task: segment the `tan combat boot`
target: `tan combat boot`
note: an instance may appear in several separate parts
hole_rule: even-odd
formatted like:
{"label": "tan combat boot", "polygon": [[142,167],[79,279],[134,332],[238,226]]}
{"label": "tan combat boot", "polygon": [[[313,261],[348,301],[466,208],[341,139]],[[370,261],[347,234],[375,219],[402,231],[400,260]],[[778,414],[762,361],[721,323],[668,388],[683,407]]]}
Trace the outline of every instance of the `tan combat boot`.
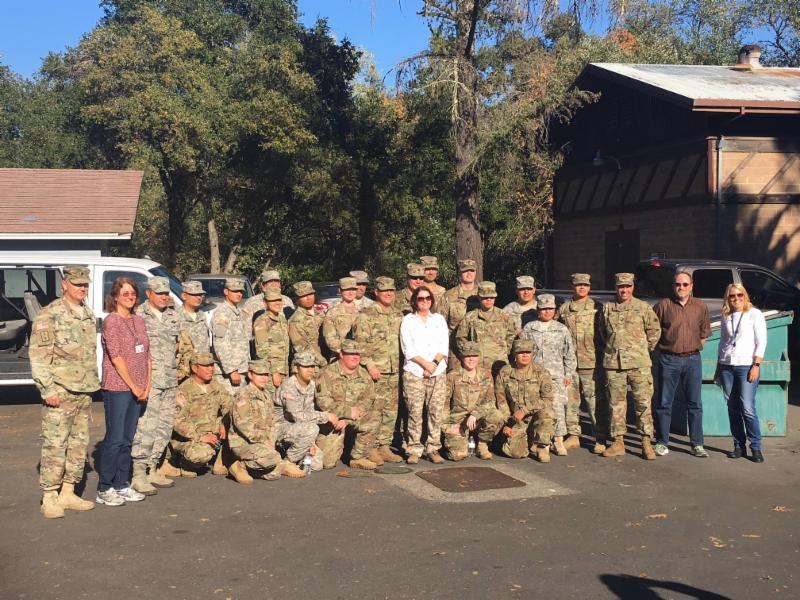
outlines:
{"label": "tan combat boot", "polygon": [[43,491],[43,495],[41,505],[41,511],[44,517],[49,519],[56,518],[61,518],[65,516],[64,510],[58,501],[58,492],[54,490]]}
{"label": "tan combat boot", "polygon": [[253,478],[251,477],[242,461],[238,460],[230,465],[229,473],[237,483],[249,485],[253,483]]}
{"label": "tan combat boot", "polygon": [[431,451],[426,454],[427,457],[432,463],[437,464],[441,464],[445,461],[443,459],[438,452],[439,451]]}
{"label": "tan combat boot", "polygon": [[377,448],[373,448],[367,453],[367,458],[378,466],[382,466],[385,462],[380,452]]}
{"label": "tan combat boot", "polygon": [[274,481],[279,479],[283,473],[286,462],[282,460],[277,464],[273,470],[268,473],[261,475],[261,478],[268,481]]}
{"label": "tan combat boot", "polygon": [[172,464],[169,459],[165,459],[162,464],[158,469],[158,474],[165,478],[174,477],[181,477],[181,471]]}
{"label": "tan combat boot", "polygon": [[131,487],[135,490],[147,496],[157,495],[157,489],[151,485],[148,479],[146,470],[147,466],[142,463],[133,462],[133,478],[131,482]]}
{"label": "tan combat boot", "polygon": [[596,439],[596,440],[592,450],[592,453],[596,455],[601,455],[606,449],[606,445],[598,439]]}
{"label": "tan combat boot", "polygon": [[58,495],[58,504],[64,509],[79,511],[86,511],[91,510],[95,507],[95,503],[81,498],[74,493],[74,483],[63,482],[60,493]]}
{"label": "tan combat boot", "polygon": [[372,470],[376,469],[378,465],[367,458],[362,458],[358,459],[351,459],[349,465],[350,468],[355,469],[368,470]]}
{"label": "tan combat boot", "polygon": [[306,477],[305,471],[290,461],[284,459],[283,464],[282,475],[292,478],[302,478]]}
{"label": "tan combat boot", "polygon": [[488,444],[485,442],[479,441],[477,445],[476,451],[476,455],[479,459],[486,460],[492,460],[493,456],[489,449]]}
{"label": "tan combat boot", "polygon": [[467,451],[451,451],[447,451],[449,456],[452,461],[457,462],[465,459],[469,456]]}
{"label": "tan combat boot", "polygon": [[570,434],[564,441],[564,446],[567,450],[572,449],[576,449],[580,448],[580,439],[578,435]]}
{"label": "tan combat boot", "polygon": [[550,456],[550,451],[549,446],[545,445],[537,447],[536,452],[536,459],[541,463],[549,463],[551,459]]}
{"label": "tan combat boot", "polygon": [[157,488],[168,488],[174,486],[174,481],[168,478],[161,473],[160,469],[154,467],[150,467],[148,474],[148,479],[149,483]]}
{"label": "tan combat boot", "polygon": [[181,458],[180,463],[180,476],[184,478],[197,478],[198,474],[194,467],[189,463]]}
{"label": "tan combat boot", "polygon": [[378,450],[381,456],[385,462],[390,463],[399,463],[403,462],[403,459],[392,451],[389,445],[385,446],[381,446]]}
{"label": "tan combat boot", "polygon": [[221,447],[217,454],[216,459],[214,463],[211,471],[213,475],[220,475],[224,476],[228,475],[228,470],[224,464],[223,457],[224,449]]}
{"label": "tan combat boot", "polygon": [[655,460],[656,456],[654,450],[652,446],[651,439],[649,435],[642,435],[642,457],[647,460]]}
{"label": "tan combat boot", "polygon": [[602,454],[603,457],[611,457],[624,456],[625,452],[624,441],[622,436],[617,436],[614,440],[611,446],[607,447]]}
{"label": "tan combat boot", "polygon": [[567,450],[564,445],[562,436],[555,436],[553,440],[553,448],[557,456],[567,456]]}

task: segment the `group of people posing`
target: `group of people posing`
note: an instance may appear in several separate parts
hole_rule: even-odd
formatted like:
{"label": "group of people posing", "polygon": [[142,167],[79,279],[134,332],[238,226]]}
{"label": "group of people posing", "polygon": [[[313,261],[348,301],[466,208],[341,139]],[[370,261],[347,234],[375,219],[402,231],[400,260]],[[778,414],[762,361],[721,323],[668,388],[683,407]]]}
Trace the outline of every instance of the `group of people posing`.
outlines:
{"label": "group of people posing", "polygon": [[[531,456],[543,464],[580,446],[579,408],[583,399],[591,424],[591,452],[607,457],[624,456],[628,389],[632,395],[643,459],[667,455],[672,405],[676,392],[682,388],[688,409],[692,454],[704,458],[700,389],[702,374],[699,352],[711,332],[706,304],[692,296],[691,275],[678,272],[673,295],[653,307],[634,297],[634,275],[617,273],[615,299],[601,306],[590,297],[590,276],[573,274],[574,297],[557,308],[553,294],[537,294],[533,276],[516,277],[518,299],[500,310],[494,282],[477,282],[475,261],[458,260],[459,284],[448,290],[437,284],[438,260],[428,255],[408,265],[405,285],[399,291],[391,277],[374,278],[374,300],[366,295],[370,280],[363,270],[339,279],[341,300],[323,315],[315,306],[315,290],[308,280],[293,284],[297,307],[283,295],[278,271],[262,272],[262,293],[243,302],[244,279],[231,277],[225,281],[224,300],[209,316],[201,310],[205,296],[199,281],[184,282],[181,307],[173,307],[166,278],[149,278],[143,302],[134,280],[121,276],[111,286],[102,327],[102,380],[97,376],[95,316],[84,303],[90,281],[86,267],[64,267],[63,296],[44,309],[32,324],[30,352],[33,375],[44,401],[40,479],[43,515],[62,518],[65,510],[90,510],[95,504],[75,495],[75,485],[83,478],[92,394],[102,389],[107,429],[99,457],[97,504],[116,506],[140,500],[174,484],[175,477],[193,478],[208,470],[248,485],[255,479],[303,478],[311,471],[333,468],[344,458],[351,468],[373,470],[387,462],[459,461],[472,454],[489,461],[495,451],[519,459]],[[766,325],[740,285],[726,289],[717,377],[728,401],[734,444],[731,458],[744,457],[748,438],[754,462],[763,462],[754,396],[766,344]],[[660,387],[654,399],[651,353],[658,347]],[[652,405],[656,416],[656,443],[653,447]]]}

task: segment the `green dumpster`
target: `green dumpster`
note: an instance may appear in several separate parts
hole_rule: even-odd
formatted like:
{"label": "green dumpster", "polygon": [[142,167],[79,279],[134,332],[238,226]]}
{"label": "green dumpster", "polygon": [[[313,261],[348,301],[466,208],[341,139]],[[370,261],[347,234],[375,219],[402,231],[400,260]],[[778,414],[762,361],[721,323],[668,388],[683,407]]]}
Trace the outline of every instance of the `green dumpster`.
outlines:
{"label": "green dumpster", "polygon": [[[787,427],[788,386],[790,379],[790,364],[787,351],[788,341],[788,328],[793,318],[793,312],[765,311],[768,339],[767,348],[761,370],[761,376],[756,398],[756,407],[760,422],[762,436],[786,436]],[[713,379],[716,368],[720,336],[720,321],[712,319],[712,332],[701,354],[703,365],[702,400],[703,410],[703,431],[706,436],[731,436],[728,413],[721,386],[714,383]],[[678,394],[673,407],[672,432],[684,435],[688,435],[688,424],[685,400]]]}

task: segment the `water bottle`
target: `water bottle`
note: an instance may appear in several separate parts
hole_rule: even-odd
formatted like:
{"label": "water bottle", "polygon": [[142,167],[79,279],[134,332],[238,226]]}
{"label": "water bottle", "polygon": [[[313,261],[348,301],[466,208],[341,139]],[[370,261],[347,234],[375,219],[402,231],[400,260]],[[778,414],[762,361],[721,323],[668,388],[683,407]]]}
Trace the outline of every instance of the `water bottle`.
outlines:
{"label": "water bottle", "polygon": [[302,465],[303,469],[307,475],[309,475],[311,471],[311,467],[313,459],[311,455],[310,454],[306,454],[303,459],[302,461]]}
{"label": "water bottle", "polygon": [[470,434],[468,437],[468,450],[470,458],[475,456],[476,445],[474,437]]}

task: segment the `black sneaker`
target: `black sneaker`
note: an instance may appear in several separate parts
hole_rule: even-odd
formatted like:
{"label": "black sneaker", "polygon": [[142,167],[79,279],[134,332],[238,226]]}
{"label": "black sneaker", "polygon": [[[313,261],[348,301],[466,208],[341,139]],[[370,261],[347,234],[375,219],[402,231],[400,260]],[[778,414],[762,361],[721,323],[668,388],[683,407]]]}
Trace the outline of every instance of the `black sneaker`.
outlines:
{"label": "black sneaker", "polygon": [[762,452],[759,450],[755,450],[751,449],[751,458],[752,462],[757,463],[762,463],[764,462],[764,458]]}
{"label": "black sneaker", "polygon": [[737,459],[742,457],[746,457],[746,452],[744,448],[740,447],[735,447],[733,451],[732,451],[727,454],[728,458]]}

